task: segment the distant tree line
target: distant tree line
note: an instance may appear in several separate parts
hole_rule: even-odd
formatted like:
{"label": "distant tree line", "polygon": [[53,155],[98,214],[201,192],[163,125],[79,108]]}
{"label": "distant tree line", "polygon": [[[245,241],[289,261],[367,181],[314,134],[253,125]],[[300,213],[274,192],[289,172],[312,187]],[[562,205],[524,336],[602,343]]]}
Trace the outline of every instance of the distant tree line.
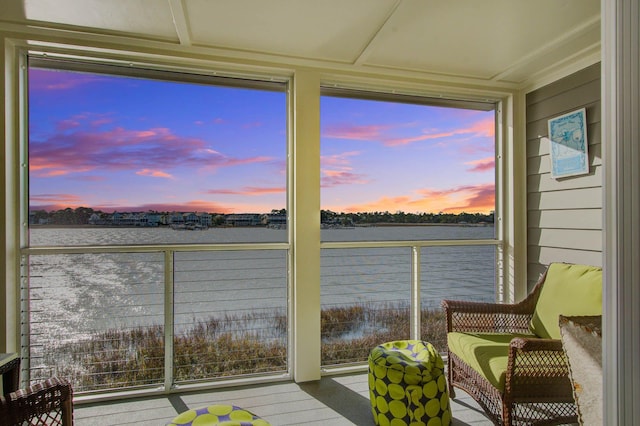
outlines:
{"label": "distant tree line", "polygon": [[[387,211],[381,212],[339,213],[328,210],[321,210],[321,223],[347,226],[381,224],[454,224],[458,223],[475,224],[494,224],[494,212],[488,214],[478,213],[461,213],[457,214],[449,213],[406,213],[400,211],[393,213]],[[74,209],[68,208],[48,212],[44,210],[34,210],[30,212],[30,223],[41,224],[74,225],[81,225],[88,224],[92,214],[105,215],[102,211],[86,207],[79,207]],[[273,209],[271,214],[286,214],[286,209]],[[224,215],[217,214],[221,219]]]}
{"label": "distant tree line", "polygon": [[494,213],[485,214],[481,213],[461,213],[457,214],[449,213],[407,213],[400,211],[393,213],[387,211],[381,212],[339,213],[328,210],[321,210],[321,223],[334,223],[347,226],[351,224],[354,225],[379,224],[454,224],[458,223],[475,224],[493,224],[494,220]]}
{"label": "distant tree line", "polygon": [[95,211],[91,208],[85,207],[79,207],[75,209],[67,208],[48,212],[44,210],[34,210],[30,211],[30,223],[42,223],[66,225],[80,225],[89,223],[89,218],[95,213],[101,214],[101,211]]}

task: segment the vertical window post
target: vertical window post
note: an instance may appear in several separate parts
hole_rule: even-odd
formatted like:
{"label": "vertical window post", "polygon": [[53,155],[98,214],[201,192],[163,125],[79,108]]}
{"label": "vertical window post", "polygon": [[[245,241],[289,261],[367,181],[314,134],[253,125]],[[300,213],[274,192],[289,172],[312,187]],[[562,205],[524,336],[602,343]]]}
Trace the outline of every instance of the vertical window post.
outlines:
{"label": "vertical window post", "polygon": [[316,380],[320,379],[320,195],[320,81],[317,73],[298,71],[293,80],[293,134],[292,221],[293,260],[292,271],[293,282],[294,378],[297,382]]}

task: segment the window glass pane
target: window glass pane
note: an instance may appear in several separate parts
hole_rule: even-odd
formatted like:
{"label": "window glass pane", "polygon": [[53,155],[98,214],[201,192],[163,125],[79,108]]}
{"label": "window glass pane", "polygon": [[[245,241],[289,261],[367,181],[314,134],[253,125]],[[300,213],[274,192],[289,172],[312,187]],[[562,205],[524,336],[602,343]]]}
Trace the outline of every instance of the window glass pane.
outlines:
{"label": "window glass pane", "polygon": [[393,248],[323,249],[321,253],[321,334],[322,338],[321,355],[322,366],[326,366],[355,363],[366,361],[371,349],[382,342],[410,338],[410,315],[411,253],[409,248]]}
{"label": "window glass pane", "polygon": [[378,100],[324,96],[321,100],[321,216],[323,241],[470,239],[494,238],[493,215],[495,208],[495,111],[458,108],[411,103]]}
{"label": "window glass pane", "polygon": [[492,303],[496,301],[496,271],[497,259],[496,246],[490,245],[476,245],[472,246],[459,246],[425,247],[421,249],[421,297],[423,306],[430,307],[439,306],[442,299],[462,300]]}
{"label": "window glass pane", "polygon": [[492,303],[496,301],[496,281],[497,247],[492,245],[465,246],[422,247],[421,252],[420,267],[421,339],[431,342],[439,351],[446,351],[446,322],[441,305],[442,299],[482,302],[488,302]]}
{"label": "window glass pane", "polygon": [[286,131],[286,94],[282,83],[272,91],[258,88],[219,85],[219,78],[215,85],[176,81],[181,74],[173,74],[173,80],[134,78],[135,70],[130,70],[131,76],[53,69],[32,66],[29,70],[29,217],[31,245],[77,245],[161,243],[286,241]]}
{"label": "window glass pane", "polygon": [[29,340],[28,350],[22,353],[29,353],[30,378],[33,383],[54,376],[66,377],[73,382],[75,392],[91,391],[127,387],[135,387],[162,383],[164,379],[164,274],[162,253],[122,253],[35,255],[28,256],[29,264],[22,267],[29,273],[23,279],[23,294],[29,294],[23,300],[23,336]]}
{"label": "window glass pane", "polygon": [[215,378],[287,371],[287,252],[283,250],[242,251],[182,252],[175,254],[175,304],[174,349],[175,357],[174,376],[177,383]]}

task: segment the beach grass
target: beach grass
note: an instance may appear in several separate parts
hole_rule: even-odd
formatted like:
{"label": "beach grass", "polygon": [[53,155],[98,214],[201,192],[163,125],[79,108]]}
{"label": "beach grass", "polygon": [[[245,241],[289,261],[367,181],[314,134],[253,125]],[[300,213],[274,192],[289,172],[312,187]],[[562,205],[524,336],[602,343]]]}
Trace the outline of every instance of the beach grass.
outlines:
{"label": "beach grass", "polygon": [[[229,314],[193,322],[175,334],[173,339],[174,359],[174,382],[181,383],[287,371],[287,316],[282,312],[277,311],[267,315],[253,313]],[[165,333],[162,324],[128,329],[111,329],[78,341],[63,343],[49,350],[44,359],[44,366],[34,371],[35,379],[56,375],[67,377],[73,381],[76,392],[154,385],[164,383],[165,355]],[[354,305],[325,307],[321,312],[321,358],[323,367],[365,363],[372,348],[387,341],[408,339],[410,334],[410,313],[408,304],[379,303],[375,304],[364,303]],[[446,330],[444,314],[440,309],[424,309],[421,313],[421,339],[430,342],[441,352],[446,349]]]}

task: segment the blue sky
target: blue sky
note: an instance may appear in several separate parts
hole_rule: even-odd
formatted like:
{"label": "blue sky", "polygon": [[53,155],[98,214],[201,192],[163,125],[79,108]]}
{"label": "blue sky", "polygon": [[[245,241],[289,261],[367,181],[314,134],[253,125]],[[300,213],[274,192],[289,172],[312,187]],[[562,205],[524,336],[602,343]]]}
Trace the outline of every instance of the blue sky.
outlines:
{"label": "blue sky", "polygon": [[[286,94],[282,92],[253,90],[31,68],[29,75],[29,117],[30,209],[54,209],[84,206],[105,211],[203,211],[223,213],[254,212],[258,213],[286,207]],[[488,212],[494,209],[494,112],[479,111],[331,97],[321,99],[321,208],[335,211]]]}

